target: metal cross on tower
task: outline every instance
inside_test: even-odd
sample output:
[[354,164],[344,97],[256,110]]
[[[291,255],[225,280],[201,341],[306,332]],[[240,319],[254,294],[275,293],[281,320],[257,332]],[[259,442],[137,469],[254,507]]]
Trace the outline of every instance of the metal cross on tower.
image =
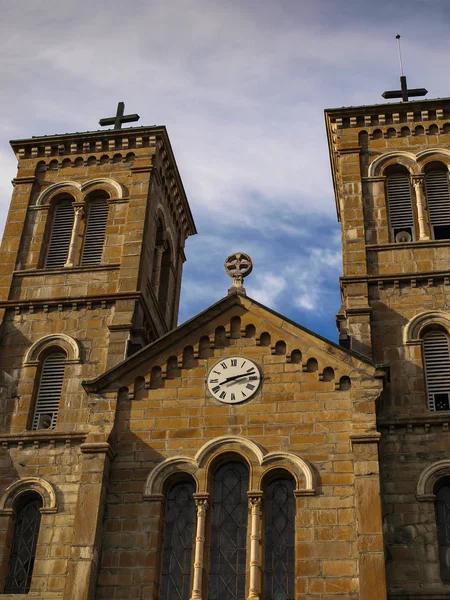
[[124,115],[124,102],[119,102],[118,105],[116,115],[112,117],[100,119],[99,124],[101,126],[114,125],[114,129],[121,129],[123,123],[138,121],[141,117],[137,114]]
[[401,89],[397,90],[385,91],[382,95],[383,98],[388,99],[401,98],[403,102],[407,102],[410,97],[415,97],[424,96],[429,92],[424,88],[420,88],[408,89],[406,77],[403,73],[403,67],[401,51],[400,40],[401,36],[397,33],[396,38],[398,43],[398,47],[400,66],[400,70],[401,74],[400,79],[400,83]]

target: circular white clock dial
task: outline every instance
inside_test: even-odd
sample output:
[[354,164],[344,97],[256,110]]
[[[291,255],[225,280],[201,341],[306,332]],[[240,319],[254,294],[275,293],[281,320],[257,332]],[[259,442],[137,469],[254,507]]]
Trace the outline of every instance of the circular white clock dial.
[[221,402],[231,404],[242,402],[252,397],[257,391],[261,381],[261,374],[257,365],[252,361],[242,356],[224,358],[213,366],[208,376],[207,381],[208,390],[215,398]]

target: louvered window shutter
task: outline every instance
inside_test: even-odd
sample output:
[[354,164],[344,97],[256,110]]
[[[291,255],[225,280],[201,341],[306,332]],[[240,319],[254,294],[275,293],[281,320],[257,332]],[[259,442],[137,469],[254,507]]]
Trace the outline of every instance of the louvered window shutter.
[[101,263],[105,236],[108,213],[108,202],[104,199],[97,199],[90,202],[88,211],[88,215],[81,261],[81,265],[97,265]]
[[[408,175],[404,173],[395,173],[387,177],[387,190],[388,204],[389,224],[393,240],[396,241],[396,236],[402,232],[407,232],[414,240],[414,222],[411,195],[411,188],[410,179]],[[406,236],[399,235],[399,241],[408,241]]]
[[433,411],[450,410],[450,363],[449,340],[448,336],[443,330],[431,330],[423,337],[423,349],[426,384],[428,399],[429,409]]
[[46,357],[43,362],[41,374],[37,396],[35,412],[32,427],[34,429],[54,429],[57,419],[61,396],[64,375],[66,355],[61,352],[54,352]]
[[67,199],[59,202],[55,208],[52,228],[45,266],[49,268],[63,267],[67,259],[74,219],[74,211],[72,201]]
[[434,239],[446,239],[450,238],[450,194],[448,177],[448,173],[440,170],[429,171],[425,177],[425,185],[430,222],[433,232]]

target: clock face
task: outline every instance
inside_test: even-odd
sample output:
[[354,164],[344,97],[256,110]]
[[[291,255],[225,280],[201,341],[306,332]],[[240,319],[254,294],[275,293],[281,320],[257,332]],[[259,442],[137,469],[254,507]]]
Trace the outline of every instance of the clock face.
[[253,361],[241,356],[236,357],[226,357],[213,366],[208,376],[207,381],[208,389],[214,398],[224,403],[233,404],[245,401],[252,397],[258,390],[261,380],[261,374],[257,365]]

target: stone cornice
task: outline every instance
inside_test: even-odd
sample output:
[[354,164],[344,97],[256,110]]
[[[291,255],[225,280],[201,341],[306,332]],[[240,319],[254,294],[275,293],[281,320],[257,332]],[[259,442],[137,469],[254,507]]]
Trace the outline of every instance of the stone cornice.
[[67,444],[73,441],[83,443],[89,433],[86,431],[75,432],[73,431],[39,430],[34,431],[28,430],[27,431],[11,433],[6,433],[0,434],[0,443],[5,449],[11,446],[22,446],[26,444],[32,444],[37,447],[42,443],[63,443]]
[[100,271],[119,270],[121,265],[117,262],[112,264],[102,265],[84,266],[64,267],[53,269],[46,268],[44,269],[33,269],[16,271],[12,272],[14,277],[20,277],[39,276],[44,275],[48,277],[52,275],[67,274],[87,272],[95,271],[96,272]]

